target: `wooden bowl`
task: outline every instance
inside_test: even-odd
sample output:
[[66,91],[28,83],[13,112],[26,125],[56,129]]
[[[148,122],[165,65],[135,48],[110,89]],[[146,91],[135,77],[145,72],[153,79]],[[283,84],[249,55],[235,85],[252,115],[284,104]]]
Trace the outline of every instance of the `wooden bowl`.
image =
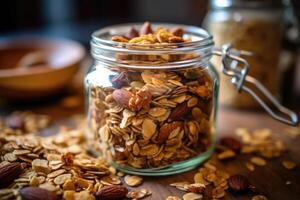
[[45,97],[52,95],[61,91],[70,81],[77,71],[85,55],[84,47],[80,44],[73,41],[62,39],[23,38],[16,39],[0,41],[0,96],[3,97],[17,99],[29,99]]

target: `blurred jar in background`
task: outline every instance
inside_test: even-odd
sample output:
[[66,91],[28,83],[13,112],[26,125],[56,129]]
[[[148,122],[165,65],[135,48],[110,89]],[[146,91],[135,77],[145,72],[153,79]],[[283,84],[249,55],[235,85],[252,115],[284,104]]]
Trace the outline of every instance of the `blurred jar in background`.
[[[231,43],[236,48],[253,52],[254,55],[246,58],[250,65],[250,69],[249,74],[255,77],[265,85],[274,95],[278,97],[279,93],[280,72],[279,67],[280,48],[283,25],[283,7],[280,0],[211,0],[211,8],[205,19],[204,24],[213,36],[217,47],[225,43]],[[220,101],[221,105],[239,108],[253,108],[258,106],[254,99],[248,95],[243,93],[239,94],[234,86],[230,82],[229,78],[221,73],[219,73],[220,77]],[[220,59],[216,58],[212,61],[215,66],[221,67]]]

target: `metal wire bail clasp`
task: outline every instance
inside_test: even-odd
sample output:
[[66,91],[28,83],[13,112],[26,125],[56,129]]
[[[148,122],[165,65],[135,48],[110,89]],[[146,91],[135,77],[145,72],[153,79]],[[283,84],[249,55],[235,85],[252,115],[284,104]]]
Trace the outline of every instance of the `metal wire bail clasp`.
[[[271,93],[256,79],[248,75],[249,66],[248,62],[244,59],[240,57],[240,55],[251,56],[253,53],[241,50],[241,51],[233,49],[230,44],[222,45],[222,48],[215,48],[213,53],[216,55],[221,56],[222,64],[222,72],[226,75],[232,77],[231,81],[237,88],[238,92],[244,91],[251,95],[264,109],[268,113],[275,119],[287,124],[295,126],[298,122],[298,117],[296,113],[281,105]],[[266,99],[271,103],[271,106],[267,105],[262,99],[260,95]],[[257,90],[260,94],[259,96],[253,89]]]

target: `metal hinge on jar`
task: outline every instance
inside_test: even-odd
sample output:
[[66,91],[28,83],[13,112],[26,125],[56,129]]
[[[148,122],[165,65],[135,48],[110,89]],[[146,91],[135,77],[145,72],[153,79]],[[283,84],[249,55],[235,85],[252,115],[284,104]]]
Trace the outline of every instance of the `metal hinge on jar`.
[[[253,53],[245,51],[241,50],[241,51],[231,48],[233,47],[229,44],[225,44],[220,48],[215,48],[213,53],[216,55],[221,56],[222,64],[222,72],[226,75],[232,77],[231,81],[236,87],[239,92],[244,91],[251,95],[264,109],[268,113],[275,119],[286,124],[295,126],[298,122],[298,117],[296,113],[281,105],[271,93],[256,79],[248,75],[249,66],[248,62],[244,59],[240,57],[240,55],[247,56],[251,56]],[[262,94],[271,104],[274,108],[270,107],[252,88],[254,88]]]

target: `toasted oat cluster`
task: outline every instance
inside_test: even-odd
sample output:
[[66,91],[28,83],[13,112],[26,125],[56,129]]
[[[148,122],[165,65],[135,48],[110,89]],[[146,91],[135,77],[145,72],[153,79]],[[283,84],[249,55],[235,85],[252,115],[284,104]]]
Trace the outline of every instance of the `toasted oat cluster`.
[[[213,86],[211,78],[205,69],[192,66],[183,69],[165,70],[156,69],[131,70],[131,71],[120,68],[111,71],[110,80],[111,86],[104,86],[91,82],[89,89],[89,126],[91,134],[91,141],[95,141],[95,145],[103,154],[107,158],[119,164],[136,168],[148,168],[159,167],[186,160],[204,152],[210,145],[212,122],[211,116],[212,112]],[[179,43],[186,42],[182,37],[184,32],[181,28],[168,29],[161,27],[153,32],[150,23],[145,23],[139,32],[133,28],[124,36],[114,36],[112,40],[122,43],[152,44]],[[189,59],[191,55],[184,54],[182,55],[140,55],[121,55],[122,59],[128,61],[151,62],[155,64],[162,61],[167,62],[179,61],[181,59]]]
[[124,36],[114,36],[112,37],[112,41],[127,43],[134,44],[161,44],[176,43],[180,43],[188,41],[184,39],[183,38],[184,31],[183,29],[179,27],[175,27],[169,30],[169,29],[163,27],[159,27],[154,31],[152,30],[151,25],[149,22],[145,22],[141,28],[142,29],[138,32],[133,26]]
[[[158,49],[158,50],[162,49],[169,50],[175,49],[182,46],[186,43],[191,41],[191,38],[188,36],[184,37],[184,30],[180,27],[174,27],[170,29],[163,27],[157,27],[156,30],[153,30],[149,22],[145,22],[142,27],[140,31],[138,31],[133,27],[124,35],[118,35],[111,38],[112,41],[118,42],[118,47],[122,48],[126,48],[131,50]],[[142,64],[146,63],[156,64],[172,62],[181,61],[191,59],[196,56],[190,53],[174,53],[170,54],[168,53],[157,55],[159,54],[149,54],[149,51],[147,55],[143,54],[139,54],[131,53],[130,54],[118,53],[115,58],[121,62],[125,62],[131,64],[137,63]]]

